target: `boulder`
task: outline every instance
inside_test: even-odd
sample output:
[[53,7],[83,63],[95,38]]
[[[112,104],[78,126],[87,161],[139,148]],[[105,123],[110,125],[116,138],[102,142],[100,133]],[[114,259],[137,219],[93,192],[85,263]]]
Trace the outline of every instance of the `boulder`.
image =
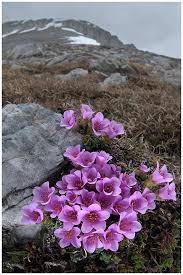
[[67,74],[63,75],[65,74],[56,75],[55,78],[61,80],[75,80],[80,79],[80,78],[85,76],[88,75],[88,71],[81,68],[77,68],[71,71]]
[[106,78],[102,84],[102,86],[109,86],[122,85],[127,84],[127,76],[123,76],[119,73],[115,73],[111,74],[108,78]]
[[21,242],[34,238],[36,234],[40,231],[40,225],[30,226],[21,225],[21,207],[31,200],[32,189],[34,186],[42,184],[44,181],[48,180],[61,170],[64,164],[64,160],[63,153],[68,146],[76,145],[82,141],[79,134],[73,131],[69,131],[60,127],[59,122],[61,118],[61,114],[55,113],[37,104],[31,103],[33,104],[8,104],[3,109],[3,121],[2,125],[3,141],[3,156],[2,172],[3,176],[2,185],[3,213],[3,237],[7,243],[7,236],[9,236],[8,241]]
[[57,56],[53,58],[50,60],[49,61],[46,66],[49,67],[50,67],[57,64],[61,63],[65,60],[66,60],[69,55],[70,54],[64,53],[63,55],[59,56]]
[[9,50],[8,54],[8,58],[13,59],[18,59],[30,57],[34,56],[38,57],[42,57],[43,55],[43,53],[41,45],[37,43],[29,43],[25,44],[17,45],[11,50]]

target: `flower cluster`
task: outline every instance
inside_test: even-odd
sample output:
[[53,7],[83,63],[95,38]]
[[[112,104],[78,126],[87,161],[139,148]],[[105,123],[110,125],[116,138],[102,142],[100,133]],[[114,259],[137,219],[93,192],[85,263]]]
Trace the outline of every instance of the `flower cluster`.
[[73,110],[68,110],[64,112],[63,118],[60,123],[60,127],[64,127],[67,129],[75,128],[76,127],[78,122],[81,121],[87,123],[91,121],[91,127],[93,132],[96,136],[100,136],[105,135],[109,138],[111,139],[116,137],[125,133],[123,125],[113,120],[111,121],[108,119],[103,117],[105,116],[100,112],[95,113],[94,112],[90,107],[89,105],[83,104],[81,106],[81,115],[77,116]]
[[[26,224],[37,224],[43,222],[45,213],[49,214],[51,218],[58,219],[63,226],[55,230],[54,234],[59,240],[60,247],[63,248],[71,245],[77,248],[82,246],[87,252],[92,253],[98,248],[102,248],[106,250],[117,251],[120,243],[124,238],[131,239],[135,237],[136,232],[140,231],[142,227],[138,219],[140,214],[144,214],[151,210],[155,209],[155,200],[176,200],[175,185],[173,181],[173,176],[167,170],[166,164],[161,167],[158,162],[156,168],[153,172],[144,162],[140,164],[138,171],[145,176],[146,180],[139,182],[135,173],[122,172],[121,168],[111,163],[112,156],[105,151],[95,152],[91,152],[81,149],[80,145],[67,148],[64,154],[73,164],[73,168],[68,175],[64,175],[61,180],[57,182],[55,187],[50,187],[49,182],[45,182],[42,186],[33,188],[33,199],[31,203],[23,207],[23,216],[22,221]],[[97,119],[103,117],[98,112],[92,120],[93,129],[97,134],[100,132],[95,123]],[[93,113],[88,109],[82,106],[82,112],[83,118],[91,118]],[[71,124],[75,124],[75,118],[66,114],[65,121]],[[108,125],[104,118],[102,125]],[[150,186],[155,187],[155,191],[151,190]]]

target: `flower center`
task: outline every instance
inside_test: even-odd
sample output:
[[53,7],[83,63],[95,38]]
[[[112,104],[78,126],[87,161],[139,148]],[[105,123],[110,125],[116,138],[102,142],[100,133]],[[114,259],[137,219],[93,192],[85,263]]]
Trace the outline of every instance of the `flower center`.
[[123,207],[123,205],[119,203],[118,202],[115,206],[115,207],[118,211],[122,211]]
[[106,239],[107,241],[111,241],[115,239],[114,237],[114,233],[112,232],[108,232],[106,235]]
[[89,244],[93,244],[97,239],[97,237],[95,236],[91,236],[87,238],[87,243]]
[[54,210],[56,211],[60,211],[62,207],[61,208],[61,204],[58,203],[54,205]]
[[95,123],[95,130],[98,131],[99,131],[101,127],[101,123],[97,121]]
[[75,187],[79,189],[82,187],[82,183],[81,183],[80,179],[79,179],[75,181]]
[[107,208],[110,204],[110,202],[105,199],[101,199],[103,200],[100,200],[100,204],[102,208]]
[[125,231],[127,230],[128,231],[132,230],[130,229],[130,225],[128,221],[122,221],[120,224],[120,230]]
[[138,200],[135,200],[134,202],[133,200],[131,204],[133,208],[140,208],[140,201]]
[[72,239],[73,237],[73,231],[71,230],[69,231],[65,231],[65,235],[64,233],[66,239]]
[[41,197],[43,201],[47,201],[48,199],[48,197],[49,193],[47,192],[43,192],[41,195]]
[[99,217],[97,213],[95,212],[90,212],[87,216],[87,217],[90,223],[91,222],[92,223],[97,221]]
[[110,185],[105,185],[104,187],[104,191],[108,193],[111,193],[113,191],[113,187],[110,183]]
[[87,197],[83,199],[83,203],[86,207],[87,206],[91,205],[91,200],[92,202],[91,198]]
[[34,212],[33,210],[32,215],[33,220],[37,220],[39,216],[39,213],[35,211]]
[[77,213],[72,211],[71,210],[68,214],[69,221],[70,219],[72,221],[77,219]]

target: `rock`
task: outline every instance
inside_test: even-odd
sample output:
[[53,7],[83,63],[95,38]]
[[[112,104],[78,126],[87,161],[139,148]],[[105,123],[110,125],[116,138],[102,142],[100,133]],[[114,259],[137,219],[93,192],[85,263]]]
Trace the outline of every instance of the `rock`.
[[17,45],[11,50],[9,50],[8,57],[9,58],[13,59],[17,59],[29,57],[36,56],[40,57],[44,55],[43,54],[41,46],[37,43],[28,43],[26,44]]
[[105,58],[99,58],[97,59],[91,59],[89,62],[89,70],[93,71],[95,70],[100,71],[104,73],[112,73],[116,71],[117,67],[116,65]]
[[54,57],[54,58],[49,61],[46,66],[49,67],[50,67],[56,64],[61,63],[70,55],[66,53],[62,54],[64,55]]
[[14,63],[11,65],[11,69],[14,70],[26,69],[26,67],[24,66],[19,65],[19,64]]
[[129,64],[125,64],[121,66],[121,71],[128,74],[136,73],[135,69],[131,66]]
[[115,73],[111,74],[108,78],[106,78],[102,84],[105,86],[121,85],[127,84],[127,76],[123,76],[119,73]]
[[65,74],[61,75],[56,75],[55,78],[61,80],[76,80],[84,76],[88,75],[88,71],[81,68],[77,68],[71,71],[67,74],[63,75]]
[[3,109],[3,121],[2,125],[3,141],[3,162],[2,169],[3,173],[2,188],[3,210],[3,228],[6,232],[5,237],[11,235],[10,239],[16,242],[24,241],[30,238],[39,232],[39,226],[35,226],[32,231],[29,226],[23,226],[20,221],[20,209],[26,202],[26,198],[30,199],[32,192],[32,187],[42,184],[45,181],[50,178],[63,167],[64,162],[63,153],[68,146],[75,145],[81,142],[80,135],[72,131],[67,131],[66,129],[60,128],[59,123],[61,115],[53,112],[37,104],[31,103],[33,104],[8,104]]
[[105,78],[109,77],[108,76],[108,75],[102,72],[95,70],[97,71],[94,71],[96,74]]

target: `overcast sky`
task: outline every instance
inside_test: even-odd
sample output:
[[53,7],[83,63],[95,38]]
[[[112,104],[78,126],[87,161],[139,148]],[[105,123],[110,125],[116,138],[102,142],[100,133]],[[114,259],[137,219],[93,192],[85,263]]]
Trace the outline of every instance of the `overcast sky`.
[[47,2],[41,3],[29,2],[23,3],[25,2],[3,2],[3,21],[27,19],[49,18],[74,19],[80,19],[89,21],[105,29],[118,36],[123,43],[134,43],[138,49],[151,51],[157,53],[175,57],[180,57],[180,31],[180,3],[170,2],[172,3],[152,3],[148,2],[130,3],[108,3],[110,2],[102,3],[87,2],[69,3],[59,2],[55,3]]

